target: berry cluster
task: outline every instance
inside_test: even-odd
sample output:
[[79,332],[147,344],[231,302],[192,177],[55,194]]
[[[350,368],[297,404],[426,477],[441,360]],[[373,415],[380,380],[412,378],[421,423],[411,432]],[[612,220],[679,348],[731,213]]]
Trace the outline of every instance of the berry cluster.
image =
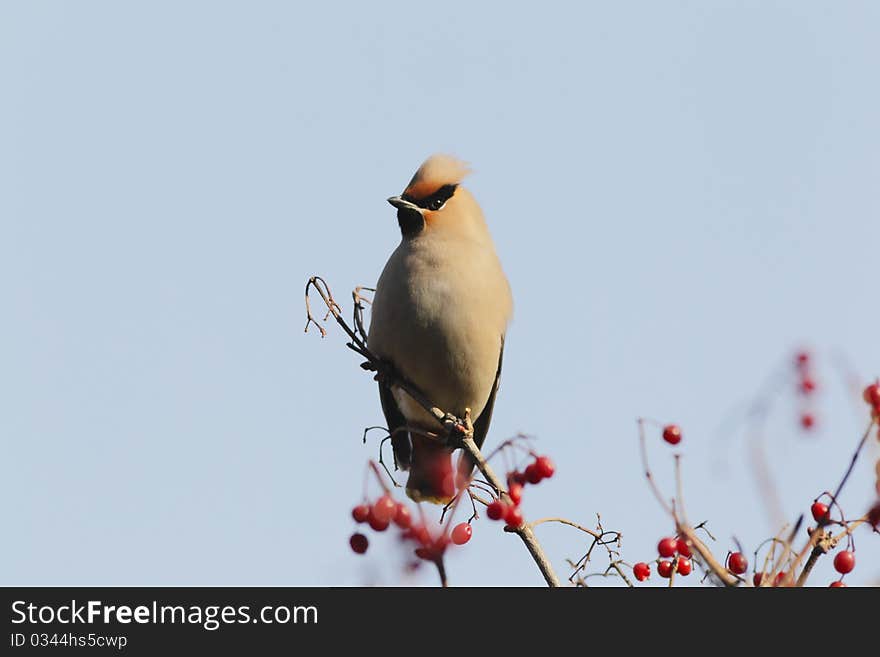
[[533,462],[521,471],[515,470],[507,474],[508,490],[508,495],[512,503],[511,505],[500,499],[493,500],[486,509],[487,516],[493,520],[503,520],[509,529],[517,529],[523,524],[524,520],[520,507],[525,484],[539,484],[542,480],[551,478],[555,472],[555,466],[549,456],[536,456]]
[[[468,542],[472,534],[470,523],[461,523],[455,526],[448,536],[445,532],[433,536],[424,522],[416,523],[409,509],[404,503],[395,501],[390,494],[385,493],[371,504],[364,503],[353,507],[351,514],[357,524],[366,524],[376,532],[383,532],[393,524],[400,529],[400,540],[413,542],[416,546],[415,553],[419,558],[431,561],[436,561],[441,558],[450,542],[459,546]],[[363,533],[357,532],[350,537],[350,547],[356,554],[362,554],[367,551],[369,544],[368,538]]]
[[[686,577],[692,572],[691,551],[687,541],[682,537],[665,537],[658,542],[657,551],[659,556],[656,562],[658,574],[664,578],[670,578],[674,572]],[[650,577],[651,572],[649,564],[640,561],[633,566],[634,577],[639,581],[644,581]]]
[[[801,351],[796,354],[795,359],[795,367],[798,378],[797,381],[797,389],[800,394],[806,398],[810,398],[816,390],[816,381],[812,374],[812,360],[808,351]],[[815,426],[816,420],[815,414],[807,406],[801,411],[799,421],[801,427],[805,430],[810,430]]]

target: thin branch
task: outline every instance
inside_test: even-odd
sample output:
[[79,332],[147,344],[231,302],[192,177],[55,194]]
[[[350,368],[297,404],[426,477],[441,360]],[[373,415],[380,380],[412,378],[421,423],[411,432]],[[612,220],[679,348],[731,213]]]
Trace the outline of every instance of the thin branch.
[[[555,522],[573,527],[592,536],[597,540],[602,540],[604,534],[601,535],[572,521],[563,518],[553,517],[547,517],[528,523],[532,529],[541,524],[548,522]],[[619,535],[619,532],[606,532],[615,534],[615,541]]]
[[640,450],[644,474],[652,491],[663,509],[671,515],[674,515],[673,507],[664,498],[652,475],[648,462],[644,424],[646,421],[642,418],[638,418],[637,423],[639,431],[640,445]]
[[[852,456],[850,463],[843,477],[834,493],[831,497],[832,503],[836,503],[838,497],[851,474],[857,461],[861,451],[869,436],[876,420],[872,417],[855,451]],[[829,511],[825,513],[826,517],[830,512],[831,505],[829,505]],[[825,519],[824,515],[819,526]]]
[[718,579],[722,581],[726,586],[738,586],[739,580],[734,576],[717,560],[709,549],[699,538],[691,527],[682,523],[677,523],[677,530],[688,542],[700,556],[706,565]]

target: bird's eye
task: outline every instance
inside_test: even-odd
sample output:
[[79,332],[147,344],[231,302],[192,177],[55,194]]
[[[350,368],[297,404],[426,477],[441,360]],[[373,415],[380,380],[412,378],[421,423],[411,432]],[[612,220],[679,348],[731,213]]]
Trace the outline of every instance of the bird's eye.
[[436,211],[442,208],[445,203],[445,199],[437,198],[431,201],[428,206],[431,211]]

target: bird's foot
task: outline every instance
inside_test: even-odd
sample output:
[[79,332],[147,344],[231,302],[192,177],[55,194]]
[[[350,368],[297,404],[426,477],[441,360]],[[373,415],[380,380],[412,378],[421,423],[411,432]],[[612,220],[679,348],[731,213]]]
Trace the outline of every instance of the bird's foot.
[[464,439],[473,435],[473,427],[470,416],[470,408],[465,408],[465,415],[463,419],[449,413],[444,414],[443,424],[447,431],[449,443],[453,446],[460,446]]

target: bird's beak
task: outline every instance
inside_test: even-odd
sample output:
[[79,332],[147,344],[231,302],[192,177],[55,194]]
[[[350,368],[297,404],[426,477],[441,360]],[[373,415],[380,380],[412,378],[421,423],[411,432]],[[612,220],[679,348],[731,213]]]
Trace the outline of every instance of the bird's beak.
[[404,199],[399,196],[393,196],[387,199],[390,204],[396,208],[401,209],[409,209],[421,213],[421,208],[414,204]]

